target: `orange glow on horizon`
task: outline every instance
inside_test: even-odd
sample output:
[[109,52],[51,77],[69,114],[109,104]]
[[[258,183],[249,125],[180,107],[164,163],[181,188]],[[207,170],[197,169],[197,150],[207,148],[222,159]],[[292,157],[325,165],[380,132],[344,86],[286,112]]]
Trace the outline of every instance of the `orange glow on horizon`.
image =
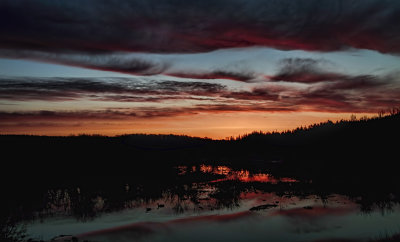
[[[58,123],[41,121],[36,123],[31,122],[3,125],[0,128],[0,134],[21,134],[38,135],[63,136],[85,134],[95,134],[111,136],[140,133],[143,134],[168,134],[185,135],[199,137],[206,137],[216,139],[225,139],[232,136],[234,137],[255,131],[271,132],[275,131],[279,132],[294,129],[301,126],[305,126],[330,120],[334,122],[343,119],[349,119],[351,114],[347,113],[330,113],[308,112],[277,112],[273,113],[259,112],[233,112],[231,113],[201,113],[193,115],[187,115],[147,119],[118,120],[106,121],[98,120],[66,121],[60,120]],[[371,118],[372,114],[364,113],[366,114],[357,114],[358,117],[367,116]]]

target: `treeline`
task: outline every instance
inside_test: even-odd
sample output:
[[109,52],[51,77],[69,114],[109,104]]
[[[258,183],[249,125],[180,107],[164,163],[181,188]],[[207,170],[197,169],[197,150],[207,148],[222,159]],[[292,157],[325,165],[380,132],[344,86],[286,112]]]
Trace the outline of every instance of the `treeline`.
[[319,176],[324,179],[342,177],[357,179],[367,177],[372,175],[377,178],[397,176],[397,169],[393,169],[399,161],[399,157],[397,153],[398,145],[398,140],[400,136],[400,111],[377,117],[347,120],[342,120],[334,123],[330,121],[286,132],[265,134],[258,132],[247,135],[233,141],[236,147],[246,147],[247,155],[256,154],[264,159],[277,159],[286,170],[292,170],[294,174],[314,177]]
[[[334,123],[330,121],[279,133],[275,132],[271,133],[256,132],[227,140],[216,140],[186,136],[168,135],[153,135],[139,134],[110,137],[94,135],[86,135],[62,137],[17,135],[1,135],[0,140],[2,151],[4,168],[10,172],[19,175],[41,174],[39,176],[75,177],[79,175],[99,175],[103,173],[120,175],[121,173],[143,175],[142,169],[150,169],[156,172],[164,172],[165,168],[181,164],[188,165],[206,163],[224,163],[235,166],[246,166],[246,168],[255,168],[267,166],[279,167],[305,174],[327,170],[344,173],[350,173],[358,169],[375,169],[379,171],[398,161],[397,149],[400,132],[400,113],[399,111],[373,118],[342,120]],[[393,168],[387,171],[392,172]]]

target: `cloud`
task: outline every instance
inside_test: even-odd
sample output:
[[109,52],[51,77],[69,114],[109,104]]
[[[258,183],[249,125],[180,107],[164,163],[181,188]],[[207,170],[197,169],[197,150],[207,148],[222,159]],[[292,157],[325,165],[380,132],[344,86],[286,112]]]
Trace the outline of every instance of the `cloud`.
[[186,109],[192,113],[205,112],[213,113],[234,112],[287,112],[298,111],[297,107],[293,106],[276,104],[261,104],[251,103],[239,105],[240,102],[236,103],[234,102],[231,104],[213,104],[209,105],[201,104],[197,105],[193,108]]
[[170,64],[168,62],[154,59],[150,60],[151,59],[141,56],[142,57],[133,56],[127,53],[118,52],[116,53],[90,53],[70,52],[66,53],[50,52],[26,50],[18,50],[0,49],[0,56],[8,58],[29,59],[52,63],[61,64],[105,71],[111,71],[136,75],[154,75],[161,74],[168,69]]
[[66,1],[55,4],[52,0],[41,1],[19,0],[3,0],[0,5],[0,20],[2,24],[0,31],[0,47],[4,49],[25,50],[34,50],[52,53],[63,53],[72,51],[98,53],[122,51],[164,53],[181,53],[204,52],[224,48],[255,46],[267,46],[280,49],[295,49],[325,51],[332,51],[353,48],[369,49],[385,53],[400,53],[400,30],[397,25],[400,20],[400,2],[385,0],[349,1],[337,0],[327,1],[322,4],[320,0],[305,0],[293,1],[289,0],[273,1],[245,0],[228,0],[182,1],[168,0],[140,1],[104,0],[80,2],[76,1]]
[[170,99],[193,99],[193,96],[202,96],[209,97],[217,95],[226,88],[224,85],[204,82],[196,82],[160,81],[142,81],[132,78],[65,78],[53,77],[49,78],[17,77],[0,77],[0,99],[6,100],[23,101],[35,100],[54,101],[62,101],[83,99],[117,101],[152,102]]
[[326,83],[323,87],[327,89],[342,90],[358,90],[365,89],[363,90],[374,88],[378,88],[382,86],[386,86],[390,84],[395,83],[396,77],[391,74],[382,76],[368,75],[362,75],[350,76],[342,75],[334,81],[330,83]]
[[280,92],[281,91],[276,88],[262,88],[259,87],[255,88],[250,91],[237,91],[227,92],[221,95],[221,96],[225,98],[229,98],[241,100],[266,100],[277,101],[279,98]]
[[134,112],[123,112],[116,110],[93,110],[71,111],[59,111],[43,110],[38,111],[24,111],[4,112],[0,112],[1,123],[6,123],[18,121],[18,122],[57,121],[65,122],[74,121],[102,120],[119,120],[126,119],[129,117],[134,117],[138,115]]
[[302,71],[313,80],[318,80],[318,82],[308,82],[304,83],[304,79],[286,79],[283,83],[281,77],[279,82],[272,82],[261,85],[249,91],[235,91],[228,92],[222,95],[223,97],[233,99],[246,101],[248,103],[270,105],[278,107],[296,107],[297,110],[307,111],[328,112],[367,112],[376,113],[388,107],[393,107],[400,106],[400,89],[398,85],[399,77],[397,73],[392,73],[385,75],[346,75],[332,72],[327,78],[324,72],[314,73],[303,68]]
[[118,72],[128,74],[145,76],[158,75],[159,74],[181,78],[190,79],[201,79],[205,80],[210,79],[225,79],[243,82],[249,82],[256,78],[257,74],[250,71],[245,71],[237,72],[223,69],[209,70],[199,70],[187,68],[183,71],[177,71],[170,67],[174,62],[166,58],[157,58],[153,56],[146,56],[142,54],[137,54],[137,55],[125,52],[111,53],[87,53],[83,54],[79,53],[49,53],[38,51],[31,51],[23,50],[19,51],[15,50],[0,50],[0,57],[25,59],[30,59],[47,62],[61,64],[98,70]]
[[218,93],[227,88],[223,85],[214,83],[200,82],[188,82],[168,81],[162,81],[156,84],[161,89],[169,91],[193,93],[196,93],[200,95],[214,93]]
[[[335,74],[339,78],[320,81],[316,83],[308,83],[300,85],[295,85],[291,82],[267,82],[248,89],[231,89],[224,85],[215,83],[194,81],[175,81],[169,80],[157,81],[138,78],[46,78],[0,77],[0,99],[11,101],[20,101],[24,102],[37,100],[48,101],[89,100],[94,102],[98,101],[119,102],[153,103],[151,108],[144,109],[138,104],[127,112],[118,110],[118,112],[92,112],[88,110],[81,114],[74,112],[61,113],[60,120],[63,116],[67,119],[74,117],[101,119],[108,115],[114,115],[110,118],[124,119],[133,117],[148,118],[194,114],[201,112],[254,112],[258,111],[267,112],[307,111],[328,112],[370,112],[375,113],[383,109],[390,107],[400,106],[400,89],[397,84],[398,74],[393,73],[383,76],[363,75],[355,76],[340,74]],[[172,108],[165,108],[165,104],[160,104],[169,100],[177,101]],[[21,118],[28,116],[32,118],[36,115],[44,117],[41,113],[24,113]],[[191,102],[183,102],[188,99]]]
[[327,61],[309,58],[287,58],[282,60],[279,64],[280,68],[277,74],[268,77],[270,80],[275,81],[298,82],[301,83],[314,83],[330,81],[334,81],[341,78],[342,75],[330,72],[326,70],[327,66]]
[[82,122],[89,121],[118,121],[140,119],[148,119],[179,116],[186,115],[195,115],[201,113],[215,113],[238,112],[283,112],[294,111],[295,107],[279,107],[260,105],[244,105],[212,104],[208,105],[204,104],[199,104],[188,107],[168,107],[170,108],[152,106],[148,107],[122,108],[112,108],[96,110],[78,110],[80,111],[66,110],[57,111],[49,110],[27,111],[18,111],[10,112],[0,111],[0,124],[32,122],[74,122],[78,121]]
[[274,75],[265,77],[271,81],[279,81],[295,83],[313,84],[318,83],[322,85],[326,89],[344,90],[353,89],[361,89],[382,86],[394,82],[398,77],[398,73],[390,73],[383,76],[371,75],[351,75],[334,72],[330,70],[329,63],[325,60],[321,59],[301,58],[286,58],[281,61],[279,71]]
[[[157,105],[147,106],[139,106],[127,108],[111,108],[92,110],[49,110],[0,112],[0,123],[1,127],[29,124],[63,123],[102,122],[115,122],[153,119],[202,114],[213,114],[247,112],[299,112],[304,111],[327,112],[349,112],[354,113],[363,112],[376,113],[388,107],[400,106],[400,88],[382,89],[373,93],[358,92],[353,90],[343,93],[327,89],[313,89],[307,88],[299,89],[295,87],[279,88],[280,92],[272,94],[273,86],[271,89],[267,86],[263,88],[259,87],[249,91],[230,91],[216,87],[198,83],[193,85],[204,95],[203,91],[216,96],[204,102],[193,103],[189,105],[178,103],[172,106]],[[166,97],[162,95],[155,95],[151,97],[143,96],[132,96],[124,94],[118,94],[119,87],[115,89],[114,97],[106,96],[101,97],[114,101],[118,101],[156,102],[152,98],[163,101],[169,98],[191,99],[184,94],[176,97]],[[187,83],[180,83],[176,86],[170,81],[168,85],[161,87],[168,92],[175,92],[179,85],[186,86],[182,88],[193,88]],[[145,87],[144,94],[148,91]],[[160,92],[160,88],[155,92]]]
[[257,76],[253,73],[245,72],[238,73],[240,72],[233,72],[222,70],[213,70],[215,71],[205,72],[170,72],[164,73],[162,74],[166,75],[183,78],[200,79],[227,79],[237,81],[245,82],[249,82]]

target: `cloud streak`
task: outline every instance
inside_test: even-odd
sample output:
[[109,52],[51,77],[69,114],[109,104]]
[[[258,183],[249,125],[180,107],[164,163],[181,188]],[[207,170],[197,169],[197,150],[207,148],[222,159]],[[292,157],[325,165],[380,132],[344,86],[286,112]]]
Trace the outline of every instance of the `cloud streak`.
[[13,77],[15,78],[0,77],[0,99],[6,100],[25,101],[33,100],[56,101],[76,100],[86,98],[94,100],[125,101],[157,101],[165,99],[189,99],[193,96],[203,96],[210,97],[218,94],[226,88],[224,85],[212,83],[202,82],[155,81],[146,82],[131,78],[33,78]]
[[203,72],[170,72],[164,73],[162,74],[181,78],[200,79],[225,79],[244,82],[249,82],[256,77],[256,74],[248,72],[240,72],[242,73],[222,70],[213,70],[215,71]]
[[187,68],[184,70],[175,70],[172,68],[173,62],[167,58],[154,58],[154,56],[138,55],[131,54],[126,52],[97,54],[91,53],[82,54],[78,53],[50,53],[39,51],[31,51],[23,50],[19,51],[15,50],[0,50],[0,57],[24,59],[29,59],[52,63],[61,64],[98,70],[105,71],[110,71],[134,75],[146,76],[157,75],[163,75],[187,79],[200,79],[204,80],[211,79],[225,79],[242,82],[252,82],[259,74],[249,71],[244,71],[240,72],[222,69],[208,70],[199,70]]
[[60,122],[81,121],[118,121],[140,119],[148,119],[179,116],[184,115],[193,115],[201,113],[213,113],[236,112],[247,112],[251,111],[258,112],[281,112],[285,111],[288,112],[296,110],[291,107],[274,107],[247,105],[197,105],[193,107],[186,107],[164,108],[157,107],[135,108],[121,108],[98,110],[65,111],[52,111],[48,110],[30,111],[0,112],[0,124],[19,122],[35,122],[56,121]]
[[324,60],[319,60],[307,58],[288,58],[282,60],[279,71],[274,75],[270,76],[266,76],[267,79],[274,82],[284,82],[310,84],[323,84],[326,89],[342,90],[355,89],[363,89],[377,87],[391,83],[395,83],[396,79],[398,79],[398,73],[391,73],[383,76],[369,75],[348,75],[334,72],[329,70]]
[[78,53],[80,52],[64,53],[50,52],[26,50],[18,50],[0,49],[0,56],[7,58],[28,59],[52,63],[61,64],[98,70],[105,71],[111,71],[135,75],[141,75],[145,76],[161,74],[169,68],[170,64],[169,62],[147,58],[143,57],[137,57],[124,53],[119,52],[117,53]]

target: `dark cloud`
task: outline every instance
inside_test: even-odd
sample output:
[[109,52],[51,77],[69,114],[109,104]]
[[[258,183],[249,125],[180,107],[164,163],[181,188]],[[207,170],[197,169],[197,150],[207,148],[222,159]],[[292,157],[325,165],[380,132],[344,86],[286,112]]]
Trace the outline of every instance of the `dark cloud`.
[[249,91],[238,91],[226,92],[220,96],[227,98],[230,98],[242,100],[266,100],[277,101],[279,98],[280,92],[274,88],[254,88],[253,90]]
[[277,103],[273,104],[257,103],[246,103],[244,104],[240,102],[233,102],[230,104],[199,104],[194,106],[190,108],[182,109],[182,111],[189,112],[190,114],[205,113],[214,113],[235,112],[287,112],[298,111],[297,107],[285,105],[281,105]]
[[[353,79],[320,85],[316,87],[312,87],[297,91],[296,96],[288,98],[286,101],[295,105],[299,105],[307,109],[314,111],[337,112],[365,112],[376,113],[389,107],[395,107],[400,105],[400,89],[395,87],[389,83],[370,82],[366,82],[365,79],[360,77],[361,81],[354,77]],[[370,79],[374,80],[383,81],[375,77]]]
[[[388,107],[400,106],[400,89],[396,83],[398,80],[398,74],[394,73],[380,76],[370,75],[360,75],[356,76],[332,73],[329,77],[325,79],[325,73],[314,73],[303,68],[302,71],[307,72],[309,76],[313,76],[312,80],[319,80],[318,82],[312,83],[306,82],[307,85],[297,86],[290,82],[298,82],[303,83],[303,79],[283,82],[269,83],[263,86],[256,87],[249,91],[225,92],[222,97],[228,98],[248,103],[254,103],[258,106],[260,102],[266,105],[271,105],[275,107],[296,107],[296,109],[306,111],[329,112],[369,112],[376,113]],[[335,76],[335,78],[330,77]]]
[[168,53],[185,52],[202,52],[223,48],[253,46],[267,46],[283,49],[295,49],[325,51],[331,51],[345,49],[350,47],[375,50],[387,53],[400,53],[400,29],[397,25],[400,21],[400,2],[391,0],[367,0],[363,1],[331,0],[327,1],[315,0],[282,0],[278,1],[256,0],[224,0],[184,1],[174,0],[128,1],[117,0],[59,1],[3,0],[0,4],[0,47],[4,49],[31,50],[60,53],[72,51],[98,53],[124,51]]
[[98,110],[65,111],[52,111],[48,110],[32,111],[18,111],[10,112],[0,111],[0,124],[22,124],[26,122],[32,124],[32,123],[61,122],[76,122],[99,121],[118,121],[140,119],[149,119],[165,117],[172,117],[186,115],[194,115],[200,113],[211,113],[234,112],[245,112],[250,111],[259,112],[282,112],[295,111],[295,107],[277,107],[261,105],[234,105],[213,104],[209,105],[197,105],[189,107],[176,107],[172,108],[152,107],[121,108]]
[[391,73],[383,76],[369,75],[348,75],[335,72],[328,70],[330,69],[325,60],[321,60],[308,58],[289,58],[281,60],[278,72],[274,75],[266,77],[271,81],[280,81],[296,83],[314,84],[315,83],[324,83],[324,88],[339,90],[338,89],[346,90],[351,89],[359,89],[375,87],[392,83],[397,78],[395,73]]
[[29,51],[23,50],[19,51],[15,50],[0,50],[0,56],[11,58],[25,58],[47,62],[87,68],[92,69],[106,71],[111,71],[135,75],[140,75],[145,76],[162,74],[164,75],[182,78],[199,79],[226,79],[244,82],[249,82],[257,76],[256,74],[249,71],[235,72],[222,69],[216,70],[206,70],[198,71],[194,70],[176,71],[170,70],[171,63],[168,61],[158,60],[156,57],[151,60],[147,57],[142,56],[134,56],[128,53],[116,53],[98,54],[88,53],[84,54],[74,53],[65,53],[59,54],[36,51]]
[[307,58],[289,58],[281,60],[279,69],[278,73],[272,76],[268,77],[270,80],[275,81],[298,82],[301,83],[315,83],[320,82],[333,81],[341,78],[342,75],[326,71],[326,61],[322,60]]
[[214,70],[216,71],[204,72],[168,72],[163,74],[181,78],[202,79],[226,79],[244,82],[249,82],[256,77],[256,75],[252,73],[247,72],[233,72],[221,70]]
[[46,78],[0,77],[0,99],[7,100],[21,100],[19,101],[36,100],[61,101],[88,98],[94,100],[148,102],[152,102],[170,99],[193,99],[193,96],[203,96],[207,97],[217,95],[226,88],[224,85],[204,82],[189,82],[167,81],[139,81],[135,79],[127,78]]
[[[396,77],[389,75],[380,76],[370,75],[365,75],[349,76],[343,75],[337,78],[336,81],[330,83],[326,83],[324,86],[325,89],[344,90],[358,90],[365,89],[363,90],[374,88],[379,88],[394,83]],[[374,90],[371,91],[374,92]]]
[[125,102],[160,102],[171,100],[177,101],[178,100],[183,100],[204,101],[214,101],[214,98],[201,97],[180,95],[165,95],[149,96],[145,96],[123,95],[103,95],[101,96],[97,95],[88,96],[94,100],[99,101]]
[[76,60],[77,61],[71,60],[66,60],[64,63],[72,65],[75,65],[88,68],[101,70],[106,71],[113,71],[123,73],[138,75],[154,75],[163,73],[167,69],[168,65],[167,63],[155,63],[155,62],[138,59],[124,59],[118,56],[106,56],[99,60],[94,58],[87,60],[82,61]]
[[94,110],[72,111],[52,111],[48,110],[32,111],[26,111],[4,112],[0,112],[0,118],[2,123],[13,122],[34,122],[55,121],[64,122],[77,121],[100,120],[119,120],[136,117],[138,115],[134,112],[125,112],[109,109],[111,110],[100,110],[98,111]]
[[0,49],[0,56],[8,58],[29,59],[52,63],[61,64],[105,71],[111,71],[136,75],[154,75],[161,74],[167,70],[170,64],[164,61],[156,60],[149,60],[143,57],[138,57],[132,56],[126,53],[81,53],[74,52],[62,53],[55,53],[39,51],[25,50],[16,50]]
[[204,94],[217,93],[221,92],[222,91],[226,88],[224,85],[214,83],[200,82],[188,82],[168,81],[162,81],[157,83],[157,86],[161,89],[167,91],[181,91],[189,93],[196,93],[200,95]]

